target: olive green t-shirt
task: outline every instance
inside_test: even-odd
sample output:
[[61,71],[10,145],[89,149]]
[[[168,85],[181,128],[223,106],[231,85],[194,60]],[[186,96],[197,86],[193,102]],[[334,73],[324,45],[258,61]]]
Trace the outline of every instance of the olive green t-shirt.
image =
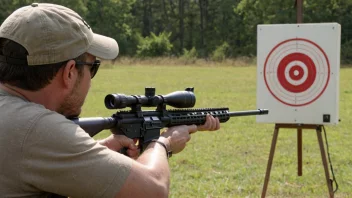
[[0,189],[1,197],[47,197],[49,192],[74,198],[82,197],[87,198],[114,197],[120,190],[130,172],[132,164],[132,159],[115,152],[100,144],[92,138],[80,127],[60,114],[49,110],[41,105],[30,102],[24,99],[10,94],[0,89]]

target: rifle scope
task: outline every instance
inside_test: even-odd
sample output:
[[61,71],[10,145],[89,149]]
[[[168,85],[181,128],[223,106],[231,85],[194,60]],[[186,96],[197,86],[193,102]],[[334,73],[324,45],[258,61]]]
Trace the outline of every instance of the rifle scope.
[[159,95],[155,96],[155,88],[151,87],[145,87],[145,95],[136,95],[114,94],[110,94],[106,96],[104,101],[106,108],[111,109],[121,109],[127,107],[131,107],[139,105],[143,107],[155,107],[159,105],[166,104],[176,108],[189,108],[194,106],[196,101],[194,93],[193,94],[194,88],[186,88],[185,91],[177,91],[170,93],[166,95]]

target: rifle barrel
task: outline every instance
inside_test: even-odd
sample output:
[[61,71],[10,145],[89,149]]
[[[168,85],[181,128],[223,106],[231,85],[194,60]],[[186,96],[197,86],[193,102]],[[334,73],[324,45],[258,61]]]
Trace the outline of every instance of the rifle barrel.
[[231,117],[238,116],[242,116],[255,115],[259,115],[268,114],[269,112],[269,110],[267,109],[260,109],[256,110],[243,111],[229,112],[229,116]]

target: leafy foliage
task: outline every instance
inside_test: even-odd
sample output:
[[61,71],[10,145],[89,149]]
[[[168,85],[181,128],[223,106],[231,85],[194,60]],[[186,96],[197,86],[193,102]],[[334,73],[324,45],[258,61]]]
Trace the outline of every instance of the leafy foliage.
[[158,36],[153,33],[149,36],[144,39],[142,39],[140,44],[137,46],[138,50],[137,51],[137,55],[140,57],[151,57],[164,56],[169,54],[170,53],[173,46],[170,42],[169,39],[171,33],[161,32]]
[[226,42],[224,42],[224,43],[216,48],[211,57],[212,60],[217,61],[221,61],[225,60],[228,56],[228,52],[230,48],[229,44]]
[[188,50],[184,48],[183,51],[183,55],[181,57],[185,62],[187,64],[191,63],[195,63],[197,59],[198,55],[198,53],[195,47],[194,47],[190,50]]
[[341,57],[343,57],[342,65],[343,64],[352,64],[352,40],[349,40],[348,42],[341,46]]

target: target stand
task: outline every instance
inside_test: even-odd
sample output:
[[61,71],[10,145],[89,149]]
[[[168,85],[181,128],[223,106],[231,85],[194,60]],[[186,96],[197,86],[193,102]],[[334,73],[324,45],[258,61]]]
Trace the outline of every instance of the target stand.
[[305,129],[312,129],[316,130],[317,137],[321,155],[323,165],[326,179],[326,181],[329,193],[329,197],[332,198],[334,197],[334,195],[332,183],[330,179],[327,160],[326,153],[324,147],[322,136],[322,126],[324,125],[300,124],[275,124],[274,132],[272,140],[266,172],[265,177],[262,193],[261,197],[264,198],[266,195],[266,193],[270,177],[271,169],[273,161],[275,150],[280,127],[281,128],[290,128],[297,129],[297,144],[298,172],[298,176],[302,176],[302,130]]

